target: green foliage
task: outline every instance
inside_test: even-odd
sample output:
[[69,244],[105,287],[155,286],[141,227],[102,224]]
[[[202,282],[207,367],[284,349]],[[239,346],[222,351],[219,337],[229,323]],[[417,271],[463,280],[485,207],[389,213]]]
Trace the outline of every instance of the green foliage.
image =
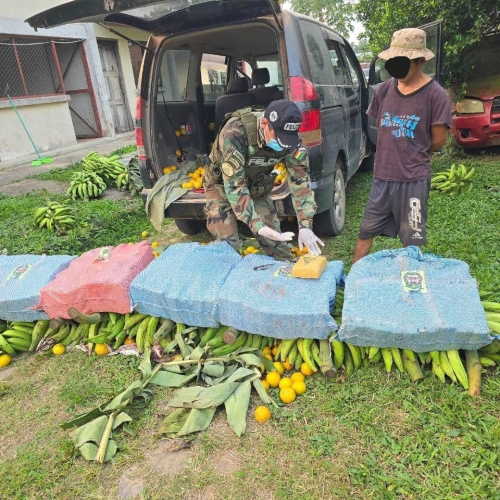
[[290,3],[293,11],[307,15],[316,19],[330,26],[344,36],[347,37],[353,29],[354,11],[354,4],[349,1],[341,0],[291,0]]
[[415,27],[443,18],[445,59],[443,75],[445,86],[453,86],[463,83],[472,69],[474,64],[473,54],[480,48],[485,36],[498,30],[500,25],[500,8],[497,0],[478,0],[474,2],[465,2],[461,0],[449,0],[445,2],[430,0],[360,0],[356,6],[356,10],[359,20],[363,23],[366,30],[364,34],[368,39],[371,48],[374,53],[378,53],[389,43],[393,32],[402,28]]

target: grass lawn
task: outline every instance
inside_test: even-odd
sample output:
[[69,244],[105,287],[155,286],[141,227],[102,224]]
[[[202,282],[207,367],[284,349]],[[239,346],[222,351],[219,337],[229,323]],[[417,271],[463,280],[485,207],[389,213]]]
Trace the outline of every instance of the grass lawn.
[[[249,412],[247,434],[239,439],[231,432],[222,415],[187,447],[180,441],[158,440],[155,432],[165,412],[161,404],[166,390],[158,388],[153,402],[132,425],[129,434],[122,431],[116,435],[120,450],[112,462],[103,466],[84,461],[74,448],[69,433],[57,425],[107,400],[137,377],[138,360],[120,356],[100,358],[73,353],[56,358],[50,355],[28,356],[15,360],[15,374],[0,384],[0,499],[116,499],[118,490],[134,482],[143,484],[142,499],[235,500],[258,499],[420,499],[500,499],[500,369],[490,370],[483,378],[481,397],[473,400],[457,385],[443,384],[430,375],[420,384],[412,384],[407,376],[394,372],[387,376],[381,364],[357,370],[345,385],[317,376],[308,379],[308,391],[292,405],[273,410],[272,420],[259,425]],[[449,167],[455,160],[477,168],[472,192],[453,197],[431,192],[426,251],[467,261],[482,288],[496,289],[496,300],[500,300],[500,157],[488,156],[463,157],[444,155],[433,159],[434,171]],[[194,238],[181,235],[169,220],[158,234],[147,220],[140,199],[102,200],[75,203],[83,225],[71,235],[61,238],[34,227],[31,213],[43,200],[38,195],[12,197],[0,196],[0,249],[5,247],[12,254],[28,253],[75,254],[98,246],[139,241],[143,230],[151,232],[150,240],[166,244],[179,241],[211,241],[208,232]],[[348,268],[371,182],[371,174],[357,174],[349,184],[346,229],[340,237],[327,239],[325,254],[331,259],[342,259]],[[377,239],[373,251],[401,246],[397,240]],[[252,409],[260,402],[252,396]]]

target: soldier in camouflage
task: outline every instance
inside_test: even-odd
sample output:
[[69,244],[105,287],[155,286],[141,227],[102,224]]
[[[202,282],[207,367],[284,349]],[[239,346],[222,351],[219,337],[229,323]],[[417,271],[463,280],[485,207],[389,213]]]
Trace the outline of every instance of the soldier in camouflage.
[[270,196],[277,173],[274,169],[278,163],[284,163],[287,171],[287,181],[298,220],[299,228],[298,244],[301,249],[306,246],[311,254],[320,255],[323,244],[312,231],[312,222],[316,209],[314,197],[310,184],[307,148],[301,145],[298,132],[302,119],[301,112],[293,102],[286,100],[278,100],[271,103],[265,111],[257,111],[247,108],[233,113],[222,125],[219,133],[214,142],[210,157],[211,163],[204,176],[204,186],[207,202],[205,208],[208,229],[217,239],[227,241],[237,250],[241,247],[237,224],[237,219],[247,224],[265,252],[278,260],[290,260],[292,256],[289,244],[295,233],[281,233],[278,215]]

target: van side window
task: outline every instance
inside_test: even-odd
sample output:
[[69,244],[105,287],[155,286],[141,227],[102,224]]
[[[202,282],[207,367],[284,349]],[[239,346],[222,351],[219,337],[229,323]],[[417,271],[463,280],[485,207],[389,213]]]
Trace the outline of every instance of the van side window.
[[300,22],[301,30],[310,66],[313,83],[321,85],[333,85],[335,80],[328,50],[320,28],[318,25],[312,22],[301,20]]
[[340,87],[344,88],[347,97],[349,97],[355,93],[354,91],[353,84],[349,71],[345,65],[345,54],[343,57],[343,47],[340,46],[338,42],[331,40],[326,41],[329,50],[330,58],[333,67],[336,83]]
[[201,78],[204,100],[206,102],[215,102],[218,97],[226,94],[227,80],[227,67],[225,56],[210,54],[203,54],[201,64]]
[[267,68],[269,72],[270,78],[269,83],[265,86],[274,86],[278,85],[281,86],[283,81],[282,78],[281,67],[279,63],[279,58],[277,53],[275,55],[256,58],[255,61],[257,68]]
[[166,50],[163,54],[160,66],[157,91],[158,93],[158,100],[164,99],[171,102],[180,102],[186,100],[188,78],[189,66],[192,53],[188,50]]
[[357,89],[359,86],[359,79],[355,69],[354,68],[351,62],[345,49],[342,45],[341,49],[344,59],[351,78],[352,85]]

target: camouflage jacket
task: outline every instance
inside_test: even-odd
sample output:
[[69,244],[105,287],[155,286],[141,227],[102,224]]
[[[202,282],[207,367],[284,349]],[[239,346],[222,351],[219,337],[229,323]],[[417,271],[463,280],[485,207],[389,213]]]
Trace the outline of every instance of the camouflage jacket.
[[[249,226],[253,233],[257,233],[265,224],[255,210],[248,186],[248,182],[254,169],[265,170],[268,176],[279,162],[285,163],[287,174],[286,178],[292,197],[292,201],[298,220],[299,228],[311,228],[313,217],[316,211],[316,205],[313,192],[310,186],[309,165],[306,147],[300,147],[295,151],[275,152],[264,145],[258,144],[266,154],[261,159],[258,152],[250,156],[246,133],[241,119],[236,117],[229,120],[219,134],[219,150],[221,154],[221,170],[226,194],[237,218]],[[256,117],[261,118],[263,113],[255,113]]]

